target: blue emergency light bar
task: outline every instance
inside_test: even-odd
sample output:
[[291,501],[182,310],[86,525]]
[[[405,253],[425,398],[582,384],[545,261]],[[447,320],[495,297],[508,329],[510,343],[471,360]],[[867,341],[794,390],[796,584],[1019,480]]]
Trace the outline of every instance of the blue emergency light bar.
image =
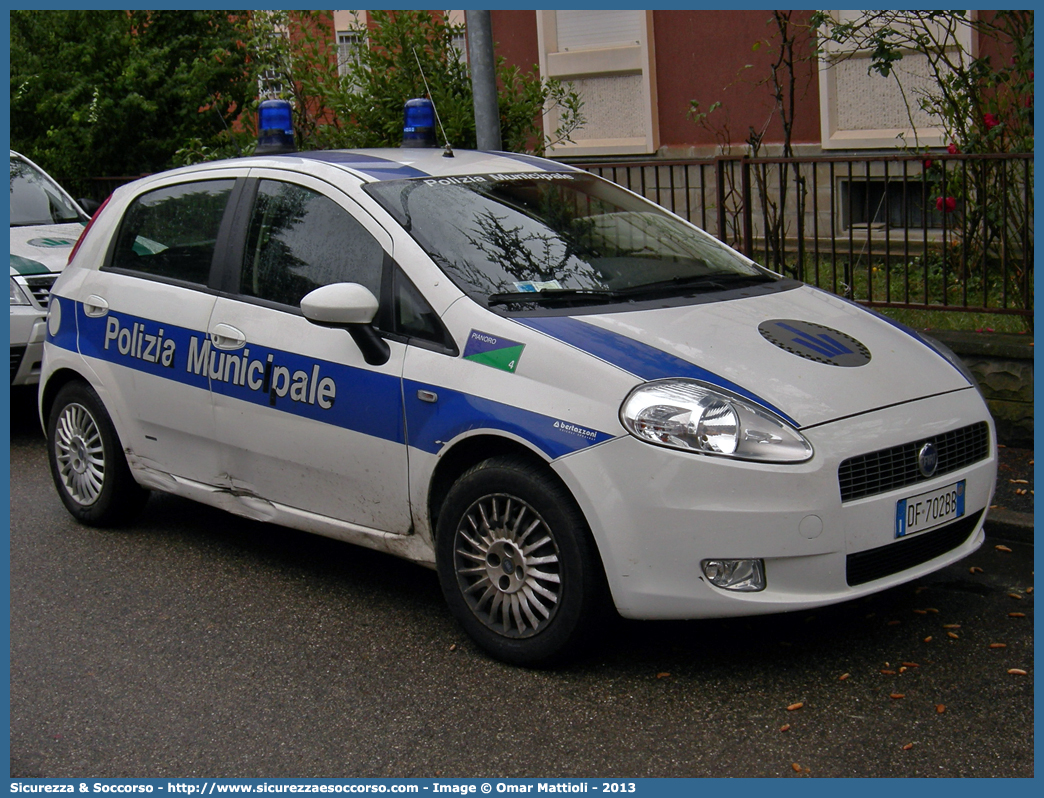
[[258,139],[254,154],[261,155],[294,152],[296,148],[293,134],[292,107],[287,100],[265,100],[260,105],[258,111]]
[[436,147],[435,132],[435,115],[434,106],[431,100],[424,98],[415,98],[407,101],[404,108],[403,147]]

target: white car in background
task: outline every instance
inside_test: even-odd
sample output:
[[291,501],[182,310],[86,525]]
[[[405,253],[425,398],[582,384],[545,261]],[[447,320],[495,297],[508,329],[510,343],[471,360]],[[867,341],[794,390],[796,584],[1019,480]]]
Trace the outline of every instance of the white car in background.
[[81,206],[38,166],[20,154],[10,151],[10,246],[11,258],[10,289],[11,324],[11,385],[29,385],[39,381],[46,312],[51,288],[58,274],[66,265],[73,247],[89,218]]

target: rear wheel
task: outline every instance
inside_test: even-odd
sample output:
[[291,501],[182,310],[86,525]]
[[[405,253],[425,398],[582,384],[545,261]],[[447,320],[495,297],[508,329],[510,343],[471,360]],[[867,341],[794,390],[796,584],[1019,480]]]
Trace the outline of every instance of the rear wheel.
[[92,388],[80,382],[66,384],[59,392],[49,415],[48,432],[48,454],[53,479],[60,497],[71,514],[83,523],[98,526],[113,526],[128,522],[140,512],[148,497],[148,491],[137,484],[131,474],[114,427],[98,396]]
[[505,457],[487,460],[466,471],[450,489],[439,517],[437,535],[437,563],[441,586],[451,609],[470,636],[492,656],[513,664],[535,666],[549,664],[571,654],[590,630],[587,623],[599,610],[602,579],[599,561],[581,512],[568,492],[541,468],[525,460]]

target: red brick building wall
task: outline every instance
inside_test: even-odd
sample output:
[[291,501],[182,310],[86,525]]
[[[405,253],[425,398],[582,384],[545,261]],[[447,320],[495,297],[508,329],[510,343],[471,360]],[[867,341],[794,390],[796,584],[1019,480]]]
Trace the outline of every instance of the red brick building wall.
[[[759,132],[772,120],[764,135],[764,142],[782,143],[783,131],[778,114],[773,114],[774,102],[770,86],[757,84],[770,76],[775,48],[764,44],[755,50],[754,45],[777,34],[769,11],[715,11],[669,10],[655,12],[654,16],[660,140],[662,147],[711,146],[716,143],[712,132],[697,126],[687,116],[691,100],[698,100],[703,111],[718,100],[728,108],[729,125],[734,143],[746,140],[750,126]],[[805,47],[796,69],[797,81],[795,124],[792,139],[794,143],[818,143],[820,131],[817,69]],[[799,22],[807,22],[808,12],[801,12]],[[711,118],[725,119],[720,109]]]
[[[704,110],[718,100],[728,105],[729,125],[736,143],[746,140],[750,126],[760,133],[771,119],[763,137],[766,144],[783,142],[783,130],[777,114],[773,115],[774,101],[769,87],[755,84],[769,77],[774,48],[763,44],[755,49],[755,44],[769,39],[777,32],[770,11],[655,10],[654,15],[655,56],[658,117],[661,149],[712,148],[717,142],[713,132],[698,126],[687,117],[691,100],[698,100]],[[525,69],[539,62],[536,15],[534,11],[496,10],[491,13],[496,54]],[[793,143],[819,143],[820,131],[817,69],[806,47],[798,52],[796,106]],[[797,12],[794,20],[799,24],[806,23],[810,12]],[[715,114],[715,121],[725,119],[721,110]]]

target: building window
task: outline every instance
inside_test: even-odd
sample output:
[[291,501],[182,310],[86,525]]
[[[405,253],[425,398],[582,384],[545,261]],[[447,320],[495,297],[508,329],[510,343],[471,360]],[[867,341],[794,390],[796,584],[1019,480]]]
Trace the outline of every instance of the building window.
[[[652,154],[658,150],[659,141],[655,62],[653,55],[653,15],[651,11],[631,10],[565,10],[561,11],[537,11],[538,41],[541,74],[571,84],[583,101],[585,124],[571,135],[572,141],[555,144],[548,152],[557,156]],[[545,133],[550,136],[558,126],[558,114],[552,110],[544,116]]]
[[466,12],[463,10],[449,10],[445,12],[445,22],[452,28],[452,45],[457,52],[457,60],[461,63],[468,64],[469,60],[467,47],[466,28]]
[[337,31],[337,43],[338,75],[343,78],[348,74],[349,65],[358,60],[359,52],[365,44],[365,36],[359,31]]
[[[822,148],[827,149],[887,148],[905,145],[919,147],[944,145],[943,128],[940,120],[922,106],[920,99],[937,84],[938,78],[926,52],[907,51],[901,60],[893,64],[891,74],[886,78],[869,69],[872,52],[825,39],[819,59],[819,89]],[[932,38],[954,62],[968,57],[972,49],[971,28],[964,24],[951,30],[940,28]],[[866,29],[878,28],[890,21],[895,26],[902,26],[902,12],[889,16],[883,12],[837,10],[826,12],[838,22],[854,23]]]
[[840,180],[839,209],[843,229],[870,227],[874,229],[893,228],[917,229],[922,228],[937,229],[943,227],[942,214],[933,207],[935,196],[927,196],[924,184],[918,180],[857,180]]
[[469,63],[467,48],[467,42],[465,30],[461,30],[453,34],[452,39],[452,45],[458,54],[457,59],[462,63]]
[[640,45],[642,38],[642,16],[640,12],[628,10],[617,10],[581,11],[559,10],[556,14],[556,29],[559,52],[573,52],[581,50],[633,46]]
[[[359,61],[364,47],[368,46],[367,30],[368,26],[368,15],[366,11],[336,10],[332,12],[334,25],[338,75],[342,80],[347,77],[352,66]],[[347,87],[354,90],[359,87],[352,85]]]
[[265,66],[258,74],[258,93],[261,100],[286,98],[286,89],[285,78],[291,74],[289,39],[289,32],[285,27],[279,26],[272,29],[272,38],[268,46],[262,49],[258,54],[258,61]]

